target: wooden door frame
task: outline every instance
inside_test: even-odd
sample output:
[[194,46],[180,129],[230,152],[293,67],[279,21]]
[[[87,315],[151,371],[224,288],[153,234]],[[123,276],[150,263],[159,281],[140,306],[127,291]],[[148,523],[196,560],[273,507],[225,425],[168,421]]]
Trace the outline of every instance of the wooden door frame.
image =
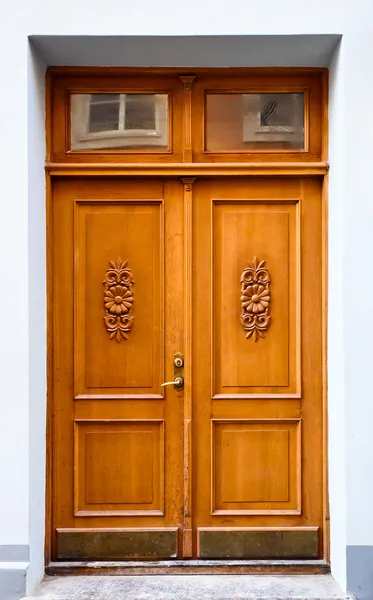
[[[184,69],[170,68],[132,68],[54,67],[47,70],[46,85],[46,228],[47,330],[47,406],[46,429],[46,500],[45,523],[45,562],[47,574],[119,574],[226,573],[248,574],[261,573],[291,574],[304,573],[322,573],[330,571],[330,527],[328,485],[328,407],[327,384],[328,230],[328,70],[316,68],[301,69],[297,68],[272,68],[268,69],[248,68],[217,69],[197,68]],[[217,178],[250,176],[261,177],[267,176],[286,177],[317,177],[322,180],[322,355],[323,396],[322,400],[323,434],[323,540],[324,560],[314,561],[276,561],[240,561],[239,565],[229,565],[229,561],[214,561],[214,566],[208,561],[175,560],[172,567],[167,561],[159,561],[157,566],[147,567],[145,563],[119,562],[117,566],[103,567],[92,569],[84,564],[70,563],[51,563],[52,511],[52,454],[53,386],[52,369],[53,359],[52,328],[53,306],[52,271],[52,197],[53,181],[57,178],[78,178],[87,177],[179,177],[186,187],[187,179],[210,176]],[[190,83],[198,73],[210,73],[216,75],[238,74],[247,77],[260,74],[281,76],[320,73],[322,82],[322,145],[321,160],[309,162],[301,161],[289,162],[285,160],[258,162],[244,162],[192,163],[190,149],[186,143],[182,163],[163,163],[139,162],[128,163],[106,162],[89,163],[81,162],[54,162],[52,151],[52,104],[51,95],[54,74],[76,76],[89,74],[97,76],[112,74],[146,76],[157,74],[180,75],[186,94],[186,102],[190,102]],[[184,121],[184,139],[189,139],[191,128],[191,111],[187,109]],[[187,325],[191,318],[189,307],[185,312],[184,321]],[[190,248],[186,245],[186,255],[190,257]]]

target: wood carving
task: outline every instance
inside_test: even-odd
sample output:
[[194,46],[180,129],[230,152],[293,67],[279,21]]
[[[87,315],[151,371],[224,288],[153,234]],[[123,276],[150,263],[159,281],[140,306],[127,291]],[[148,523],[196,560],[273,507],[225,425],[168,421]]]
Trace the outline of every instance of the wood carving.
[[247,332],[246,338],[251,338],[255,341],[260,337],[264,338],[264,333],[268,328],[271,318],[269,314],[270,304],[270,279],[268,270],[265,267],[265,260],[259,261],[256,256],[250,264],[243,272],[240,280],[241,284],[241,303],[242,309],[241,318],[241,322],[244,328]]
[[106,273],[106,278],[103,282],[105,286],[104,295],[104,301],[106,312],[104,319],[105,325],[110,335],[110,340],[115,338],[118,343],[123,339],[128,339],[128,334],[132,329],[134,322],[134,318],[131,313],[133,305],[133,295],[132,286],[134,283],[130,269],[127,266],[129,261],[123,261],[119,258],[115,261],[110,261],[110,266]]

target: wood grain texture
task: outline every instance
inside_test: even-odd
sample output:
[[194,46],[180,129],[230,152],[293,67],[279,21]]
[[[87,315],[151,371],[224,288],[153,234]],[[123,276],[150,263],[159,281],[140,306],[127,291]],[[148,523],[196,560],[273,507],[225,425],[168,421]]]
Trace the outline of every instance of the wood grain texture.
[[53,381],[53,349],[54,345],[52,324],[54,311],[53,300],[53,269],[51,248],[53,243],[52,197],[52,183],[50,174],[46,173],[46,247],[47,251],[46,272],[46,298],[47,320],[46,342],[47,350],[47,366],[46,373],[47,377],[46,414],[46,467],[45,480],[46,484],[45,521],[45,537],[44,556],[45,564],[49,564],[51,559],[52,525],[53,499],[53,454],[54,450],[53,441],[53,414],[54,404]]
[[[322,200],[323,204],[322,223],[322,362],[323,396],[322,400],[323,420],[323,515],[324,529],[323,533],[324,547],[324,556],[328,561],[330,558],[330,519],[329,496],[328,458],[328,356],[328,272],[328,200],[329,178],[328,174],[323,178],[322,185]],[[325,109],[327,113],[327,105]]]
[[[319,530],[316,556],[329,556],[329,520],[327,482],[327,386],[326,382],[327,280],[327,71],[318,69],[182,69],[76,69],[50,68],[47,75],[48,389],[48,431],[46,563],[58,557],[57,530],[123,530],[176,530],[176,557],[198,557],[198,529],[220,529],[229,520],[232,529],[248,528],[278,531],[310,526]],[[220,93],[280,90],[306,92],[304,152],[205,152],[205,94],[213,89]],[[167,93],[169,97],[169,151],[70,151],[69,93]],[[270,275],[270,325],[257,343],[246,338],[241,322],[241,274],[255,256],[266,262]],[[119,258],[129,263],[133,279],[131,314],[135,317],[128,338],[116,344],[105,327],[104,278],[109,263]],[[159,385],[174,378],[173,355],[184,354],[184,391]],[[241,566],[239,572],[282,572],[285,567],[269,565]],[[198,566],[205,572],[231,572],[229,566]],[[312,565],[311,572],[322,572],[326,565]],[[124,558],[131,557],[131,549],[120,554]],[[99,556],[91,544],[91,557]],[[185,572],[185,565],[171,572]],[[69,569],[80,573],[81,565]]]
[[[159,199],[141,201],[130,199],[126,201],[100,200],[76,200],[74,217],[75,227],[75,312],[75,396],[83,394],[102,394],[157,393],[162,382],[164,338],[163,284],[164,272],[164,218],[163,201]],[[134,280],[135,298],[131,312],[134,322],[130,335],[131,339],[122,344],[106,343],[110,338],[107,332],[107,311],[104,305],[105,283],[108,264],[122,254],[129,259]],[[143,244],[137,244],[140,235],[145,239]],[[122,293],[123,286],[116,286],[118,293]]]
[[242,272],[240,280],[241,286],[241,313],[240,317],[241,323],[246,332],[246,338],[252,338],[255,343],[260,337],[264,338],[270,324],[271,318],[271,292],[270,288],[271,282],[271,277],[266,265],[266,261],[254,257]]
[[212,419],[212,437],[211,461],[211,515],[233,515],[237,516],[252,515],[301,515],[301,499],[302,495],[301,476],[301,419],[271,419],[263,420],[247,419],[237,420]]
[[321,72],[322,92],[322,121],[321,125],[322,129],[322,160],[328,160],[329,152],[329,138],[328,134],[329,128],[329,74],[328,70],[324,70]]
[[193,75],[181,75],[179,78],[183,86],[183,162],[192,162],[192,90],[192,86],[195,76]]
[[[183,396],[171,389],[162,394],[160,385],[170,374],[174,354],[183,344],[183,318],[178,308],[183,302],[183,275],[178,266],[183,261],[183,194],[180,183],[149,180],[124,181],[79,179],[54,181],[52,212],[53,367],[52,508],[52,556],[57,557],[56,529],[87,527],[87,516],[92,530],[103,528],[178,528],[183,518],[183,450],[181,442],[183,428]],[[109,338],[104,321],[103,282],[108,262],[114,256],[126,255],[133,268],[136,290],[133,308],[136,324],[127,340],[119,344]],[[163,216],[164,201],[168,207]]]
[[329,169],[329,162],[321,161],[314,162],[296,162],[288,163],[280,162],[230,163],[222,162],[212,163],[208,162],[202,163],[174,163],[154,165],[142,162],[128,164],[114,163],[103,164],[99,163],[64,163],[48,162],[45,167],[47,172],[51,175],[80,177],[93,176],[99,177],[106,176],[134,176],[143,175],[155,177],[174,176],[195,176],[199,175],[225,177],[249,175],[264,176],[280,175],[287,176],[310,176],[325,175]]
[[[54,162],[67,162],[88,163],[135,162],[137,157],[142,157],[142,162],[152,162],[158,164],[190,160],[191,155],[195,162],[242,162],[311,161],[320,160],[325,151],[322,141],[322,131],[325,124],[323,97],[326,93],[324,70],[285,70],[231,69],[228,74],[218,70],[186,70],[181,74],[172,69],[156,69],[152,72],[129,69],[106,71],[103,84],[102,70],[50,70],[48,71],[51,81],[51,102],[49,118],[53,119],[52,135],[48,143],[47,156],[51,156]],[[252,150],[248,152],[205,152],[205,97],[208,92],[237,93],[263,92],[273,93],[279,90],[283,92],[303,92],[306,98],[304,127],[306,143],[303,151],[274,151]],[[152,149],[70,151],[70,95],[74,93],[102,93],[103,87],[106,93],[138,93],[169,94],[169,116],[170,150]],[[193,94],[189,88],[196,74],[196,79],[192,85]],[[190,138],[190,121],[193,129]]]
[[74,509],[76,517],[109,516],[164,515],[164,420],[145,421],[141,420],[109,420],[101,421],[96,420],[74,420]]
[[[192,313],[193,303],[193,256],[192,252],[193,236],[193,190],[194,178],[182,178],[184,189],[184,291],[185,295],[184,302],[184,340],[185,356],[184,375],[185,379],[184,388],[184,521],[183,544],[183,557],[189,557],[193,556],[192,541],[192,526],[193,482],[192,459],[193,450],[192,441],[192,361],[193,354],[192,345],[193,317]],[[189,81],[185,85],[189,86]]]
[[134,293],[133,288],[134,282],[132,273],[127,261],[123,261],[119,256],[116,260],[109,261],[109,264],[104,281],[104,286],[103,299],[106,311],[104,320],[110,339],[115,339],[118,344],[128,338],[128,334],[131,332],[135,319],[132,313],[133,309],[133,297]]
[[[194,527],[221,527],[229,520],[230,527],[319,527],[317,556],[323,557],[323,431],[322,392],[322,189],[319,181],[311,179],[251,179],[196,181],[194,187],[195,203],[193,217],[194,294],[193,315],[193,409],[194,485],[199,492],[194,495]],[[248,257],[260,256],[271,265],[271,291],[272,323],[265,337],[256,343],[246,338],[240,322],[240,276]],[[205,452],[208,439],[211,451]],[[210,480],[205,476],[208,470],[212,475]]]
[[[300,206],[300,199],[285,199],[281,201],[269,198],[263,201],[246,201],[242,197],[234,201],[229,199],[225,202],[212,199],[212,246],[211,253],[214,266],[212,285],[213,333],[214,394],[254,393],[301,394],[300,367],[301,360],[300,339]],[[270,331],[265,334],[265,341],[254,345],[238,325],[242,325],[240,283],[242,273],[248,264],[247,256],[251,256],[255,253],[271,265],[271,292],[272,298]]]
[[[140,502],[131,502],[108,483],[107,487],[112,496],[105,504],[94,489],[104,466],[89,471],[92,484],[87,499],[100,500],[94,509],[91,502],[75,503],[76,526],[89,515],[100,526],[104,518],[130,520],[136,514],[151,525],[179,525],[182,511],[183,532],[180,543],[186,556],[196,556],[196,525],[220,522],[228,516],[240,524],[290,526],[308,519],[321,528],[322,460],[320,398],[322,372],[314,367],[321,359],[321,191],[318,181],[289,179],[280,188],[276,180],[252,180],[249,185],[243,180],[169,182],[170,192],[164,228],[157,228],[151,237],[165,235],[165,247],[177,249],[165,263],[163,276],[161,267],[152,271],[166,281],[165,322],[167,332],[172,322],[180,337],[177,345],[173,334],[160,343],[166,355],[164,380],[173,379],[173,353],[185,348],[185,394],[167,388],[163,400],[156,395],[163,363],[159,357],[153,396],[145,393],[145,387],[132,388],[132,394],[109,394],[120,390],[101,379],[101,388],[79,388],[73,408],[66,398],[56,423],[58,452],[66,459],[55,462],[55,478],[63,477],[65,494],[56,496],[60,518],[69,511],[69,476],[66,467],[73,444],[69,431],[70,419],[100,419],[106,421],[105,432],[115,431],[116,419],[164,419],[178,423],[165,447],[165,470],[172,473],[165,495],[165,504],[175,497],[173,518],[162,516],[163,506],[154,492],[150,504],[141,482],[132,482]],[[59,182],[56,204],[60,232],[55,234],[56,256],[66,256],[55,282],[56,292],[65,281],[63,306],[55,315],[64,334],[56,348],[63,373],[56,372],[57,392],[72,373],[67,352],[66,341],[73,289],[71,265],[84,261],[84,252],[79,252],[79,261],[67,260],[67,251],[73,257],[74,243],[86,249],[73,225],[74,206],[100,207],[98,217],[106,209],[110,221],[113,208],[119,216],[143,209],[141,198],[134,201],[135,185],[138,195],[141,184],[128,183],[128,201],[113,179],[89,188],[87,180],[79,179],[72,185],[68,180]],[[240,257],[266,252],[266,239],[271,239],[270,254],[273,302],[280,308],[274,312],[271,336],[261,341],[264,351],[278,347],[282,361],[275,360],[268,381],[268,354],[259,363],[251,348],[261,348],[246,339],[240,324]],[[129,443],[119,436],[113,445],[109,438],[99,442],[112,449],[100,457],[103,466],[112,454],[113,469],[127,479],[114,450]],[[205,441],[211,440],[210,413],[213,419],[225,419],[228,438],[220,438],[208,454]],[[155,182],[143,184],[145,215],[159,209],[161,192],[150,194],[149,185],[160,186]],[[103,336],[96,352],[106,345],[119,350],[126,345],[111,342],[101,322]],[[293,428],[279,423],[291,419],[302,422],[303,436],[292,434]],[[145,246],[146,253],[152,247],[152,264],[156,265],[163,244]],[[77,294],[84,280],[97,281],[83,267],[76,285]],[[271,425],[247,425],[241,421],[247,419],[271,419]],[[109,228],[101,240],[112,255]],[[86,496],[83,477],[78,482],[77,498]],[[269,482],[263,480],[267,468],[275,469],[276,477]],[[222,251],[224,215],[228,215],[226,243]],[[231,378],[239,375],[237,364],[246,364],[241,377],[231,385]],[[169,449],[171,443],[178,445],[179,464]],[[250,475],[244,475],[251,456],[255,456]],[[292,341],[283,346],[283,325]],[[102,310],[102,291],[99,286],[94,289]],[[300,355],[306,345],[307,351],[300,374]],[[82,327],[86,327],[90,317],[89,309],[82,321]],[[141,364],[141,351],[130,357]],[[145,465],[133,464],[140,474],[145,471]],[[81,352],[81,344],[71,341],[76,352]],[[192,354],[197,372],[190,369]],[[213,472],[213,483],[204,475]],[[206,390],[210,390],[210,400],[206,402]],[[120,378],[126,374],[118,366]],[[110,378],[110,369],[105,369],[105,376]],[[200,490],[192,499],[192,489]],[[179,238],[171,231],[184,233]],[[94,252],[102,252],[97,243]],[[81,381],[90,382],[85,374]],[[234,459],[237,451],[242,459]],[[224,358],[215,359],[224,351]],[[140,263],[135,272],[141,273]],[[276,334],[276,320],[280,328]],[[185,269],[178,268],[184,261]]]

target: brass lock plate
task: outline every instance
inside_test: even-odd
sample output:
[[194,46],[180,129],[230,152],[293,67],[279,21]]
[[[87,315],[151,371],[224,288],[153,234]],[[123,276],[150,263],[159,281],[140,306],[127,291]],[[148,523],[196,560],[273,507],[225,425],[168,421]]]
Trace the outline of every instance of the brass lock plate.
[[[177,377],[182,377],[183,381],[184,379],[184,359],[183,354],[179,353],[175,353],[173,358],[174,370],[174,379]],[[182,391],[184,389],[184,385],[183,385],[175,387],[178,391]]]

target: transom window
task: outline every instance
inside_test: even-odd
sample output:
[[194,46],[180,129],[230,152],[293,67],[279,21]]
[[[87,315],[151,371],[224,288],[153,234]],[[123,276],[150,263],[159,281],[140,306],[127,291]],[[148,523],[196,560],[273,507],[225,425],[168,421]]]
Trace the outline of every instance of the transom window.
[[48,132],[50,145],[49,158],[60,163],[152,163],[156,164],[207,163],[214,165],[218,163],[315,162],[327,160],[326,123],[326,108],[327,72],[316,70],[290,70],[224,69],[186,69],[180,72],[174,68],[156,69],[111,68],[97,73],[92,68],[69,69],[65,75],[64,69],[51,69],[48,88],[50,110],[53,114],[53,125]]
[[259,149],[277,151],[303,150],[305,145],[304,124],[304,93],[206,93],[206,128],[205,151],[210,152],[246,152]]
[[71,150],[125,148],[140,148],[144,149],[156,146],[168,147],[168,94],[128,94],[110,93],[108,94],[71,94]]

